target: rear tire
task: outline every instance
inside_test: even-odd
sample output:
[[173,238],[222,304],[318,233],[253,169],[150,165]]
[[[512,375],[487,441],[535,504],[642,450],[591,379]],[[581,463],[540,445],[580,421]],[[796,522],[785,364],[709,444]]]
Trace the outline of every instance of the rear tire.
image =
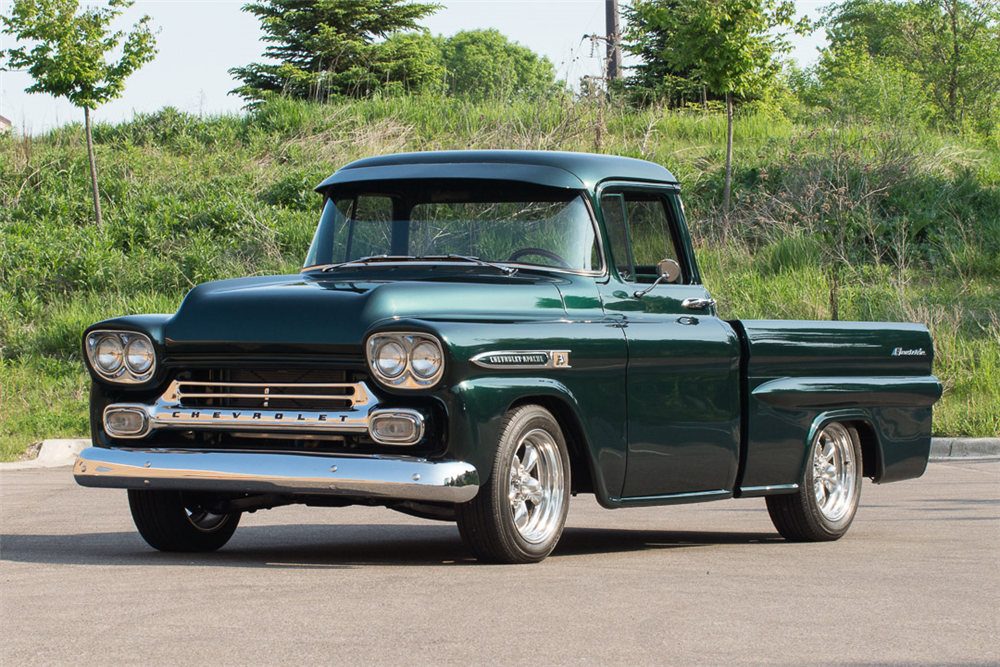
[[504,419],[490,477],[473,500],[456,506],[456,516],[461,536],[481,562],[513,564],[539,562],[551,553],[561,536],[568,510],[570,494],[570,462],[566,442],[558,423],[546,409],[536,405],[527,405],[508,412]]
[[133,520],[140,534],[149,545],[161,551],[172,552],[208,552],[217,550],[227,543],[238,526],[241,513],[215,514],[201,508],[195,495],[174,491],[146,490],[128,490],[128,497]]
[[794,494],[767,496],[766,503],[772,523],[781,535],[791,541],[833,541],[843,536],[851,525],[859,504],[863,470],[860,443],[857,431],[838,422],[832,422],[823,427],[817,435],[809,452],[809,463],[799,490]]

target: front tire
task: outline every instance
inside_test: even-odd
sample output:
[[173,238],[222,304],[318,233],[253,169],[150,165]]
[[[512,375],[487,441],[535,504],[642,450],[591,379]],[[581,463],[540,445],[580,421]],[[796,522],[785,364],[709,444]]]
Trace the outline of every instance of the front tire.
[[133,520],[140,534],[149,545],[161,551],[172,552],[208,552],[217,550],[227,543],[238,526],[241,513],[215,514],[202,508],[196,496],[176,491],[144,490],[128,490],[128,497]]
[[557,421],[546,409],[535,404],[514,409],[505,416],[490,478],[472,501],[456,506],[456,515],[461,535],[480,561],[496,563],[528,563],[541,561],[551,553],[561,536],[568,510],[570,493],[570,462],[565,439]]
[[769,496],[765,499],[772,522],[782,536],[791,541],[833,541],[843,536],[851,525],[859,504],[863,471],[860,442],[857,431],[838,422],[832,422],[819,431],[810,450],[810,462],[799,490],[795,494]]

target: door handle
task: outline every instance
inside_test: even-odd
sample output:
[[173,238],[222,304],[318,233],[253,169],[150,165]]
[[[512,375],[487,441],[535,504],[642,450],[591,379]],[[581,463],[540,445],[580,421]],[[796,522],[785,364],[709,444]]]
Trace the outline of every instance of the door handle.
[[712,298],[687,298],[682,302],[682,306],[688,309],[697,310],[704,310],[716,305],[716,300]]

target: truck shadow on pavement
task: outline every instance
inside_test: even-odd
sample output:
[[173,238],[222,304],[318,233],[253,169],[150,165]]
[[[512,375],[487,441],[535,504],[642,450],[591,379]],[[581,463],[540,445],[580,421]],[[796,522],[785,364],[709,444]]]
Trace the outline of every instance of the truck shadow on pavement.
[[[165,553],[152,550],[136,532],[115,532],[50,535],[0,534],[0,561],[81,565],[171,565],[238,567],[354,567],[368,565],[452,565],[477,563],[453,524],[401,525],[393,524],[349,525],[321,524],[241,527],[227,546],[215,553]],[[736,533],[700,531],[635,530],[602,528],[568,527],[551,559],[607,554],[726,545],[749,545],[785,542],[775,533]]]

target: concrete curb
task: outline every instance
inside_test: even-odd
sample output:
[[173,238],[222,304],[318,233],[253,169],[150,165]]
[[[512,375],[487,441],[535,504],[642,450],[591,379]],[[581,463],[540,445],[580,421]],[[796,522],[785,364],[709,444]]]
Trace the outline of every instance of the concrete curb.
[[[92,443],[89,439],[53,439],[43,441],[37,458],[33,460],[5,463],[0,463],[0,470],[12,470],[69,466],[73,465],[78,454]],[[931,460],[949,460],[971,458],[1000,457],[1000,438],[933,438],[930,453]]]
[[4,463],[0,463],[0,470],[13,470],[69,466],[73,465],[78,454],[84,449],[91,445],[90,439],[51,439],[43,441],[37,457],[33,460]]
[[1000,438],[933,438],[930,455],[932,459],[949,459],[979,457],[995,457],[1000,456]]

